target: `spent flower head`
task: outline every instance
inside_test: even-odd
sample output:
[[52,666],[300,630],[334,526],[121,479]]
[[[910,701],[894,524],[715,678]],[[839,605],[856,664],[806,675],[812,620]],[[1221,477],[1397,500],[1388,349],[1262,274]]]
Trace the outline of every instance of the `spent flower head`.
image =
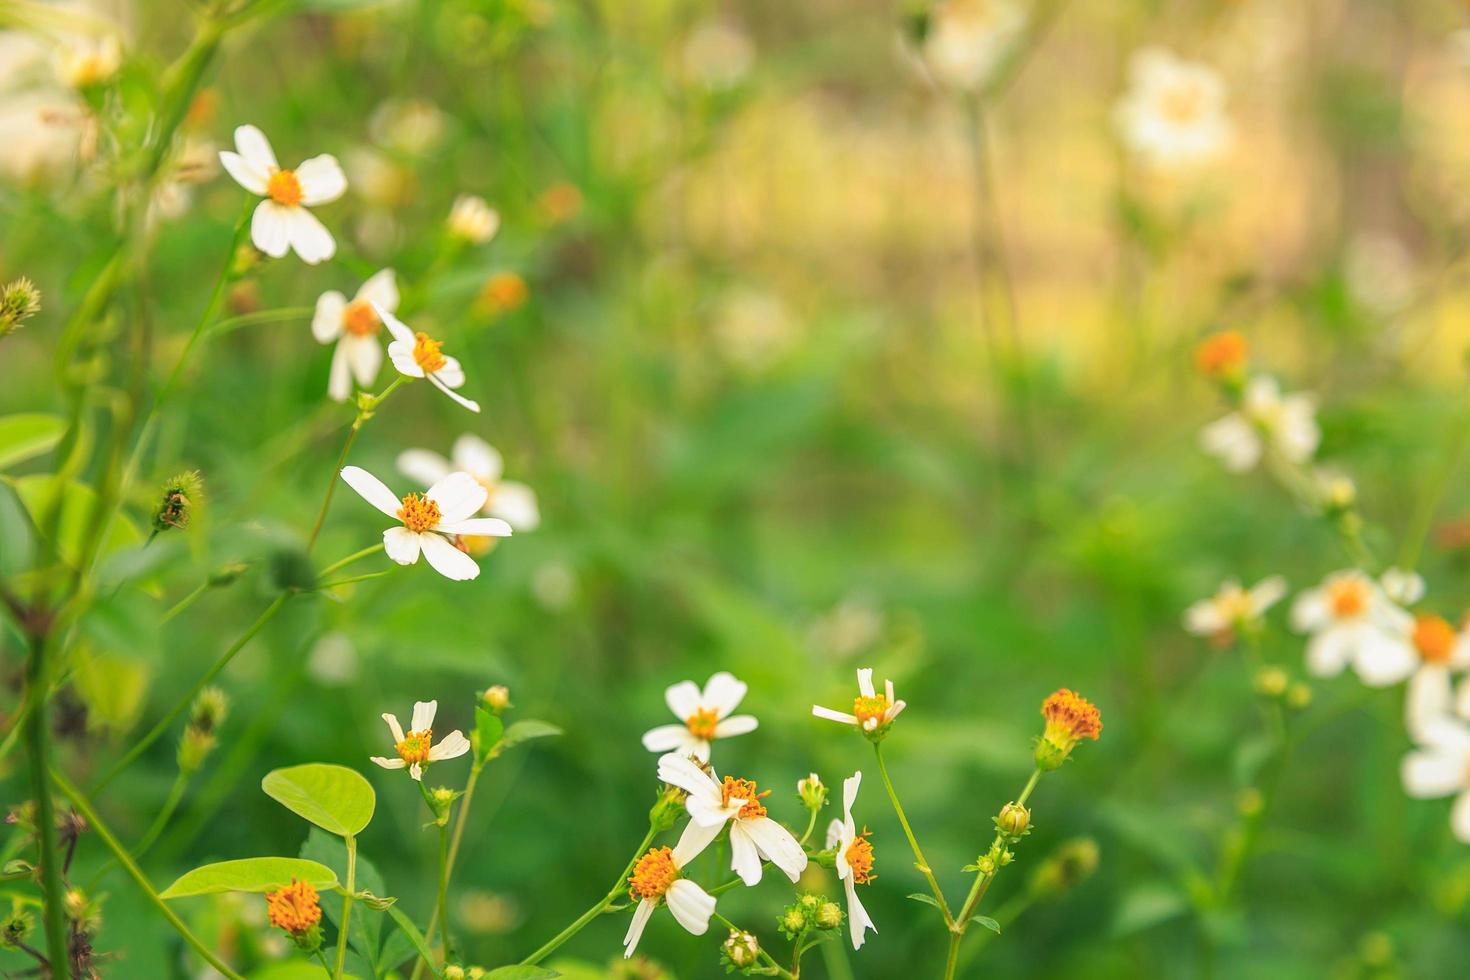
[[735,969],[744,970],[755,965],[759,960],[760,947],[756,936],[748,932],[732,929],[721,948],[723,958]]
[[18,328],[41,309],[41,294],[29,278],[21,277],[0,287],[0,339]]
[[313,951],[321,945],[320,923],[322,915],[317,891],[310,883],[293,879],[291,883],[275,891],[266,893],[267,914],[270,924],[288,933],[299,948],[306,951]]
[[1041,711],[1046,723],[1036,747],[1035,760],[1039,768],[1046,770],[1059,768],[1080,740],[1087,739],[1098,740],[1102,727],[1099,711],[1091,702],[1069,689],[1064,688],[1056,691],[1044,701]]
[[203,500],[202,479],[197,469],[178,474],[164,483],[160,502],[154,512],[153,526],[157,533],[172,529],[186,529],[193,518],[195,510]]

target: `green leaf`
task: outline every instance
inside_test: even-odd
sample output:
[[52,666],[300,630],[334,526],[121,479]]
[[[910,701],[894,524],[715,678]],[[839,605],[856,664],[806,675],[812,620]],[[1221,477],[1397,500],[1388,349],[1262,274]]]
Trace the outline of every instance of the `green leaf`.
[[0,470],[38,456],[54,448],[59,442],[65,432],[65,423],[60,417],[46,414],[26,413],[0,417]]
[[[332,974],[320,965],[299,959],[272,963],[250,973],[249,980],[330,980]],[[356,974],[346,973],[343,980],[360,980]]]
[[547,722],[535,720],[522,720],[507,727],[492,753],[497,756],[521,743],[535,739],[563,734],[560,728]]
[[[96,494],[89,486],[74,482],[62,485],[56,548],[63,560],[74,565],[79,558],[85,536],[88,532],[96,502]],[[8,479],[36,527],[40,528],[54,507],[56,499],[52,492],[53,477],[47,473]],[[141,543],[142,535],[124,514],[117,514],[112,521],[110,529],[100,548],[100,553],[104,554]]]
[[549,968],[533,965],[511,965],[494,969],[485,974],[485,980],[546,980],[562,976],[559,972]]
[[[346,845],[340,838],[317,827],[312,827],[301,849],[299,857],[321,863],[333,871],[341,883],[346,881],[347,852]],[[374,973],[382,972],[379,956],[381,943],[382,921],[380,916],[363,913],[360,907],[351,916],[349,931],[349,945],[363,958]],[[368,858],[360,854],[357,858],[354,885],[356,889],[382,895],[386,890],[381,874]],[[340,923],[341,901],[323,902],[323,914],[335,926]]]
[[500,740],[504,732],[504,724],[500,718],[483,707],[477,707],[474,745],[477,762],[482,763],[489,758],[492,750]]
[[160,894],[162,898],[171,899],[229,892],[244,892],[261,893],[279,888],[290,883],[293,879],[306,882],[319,890],[331,888],[337,884],[337,876],[331,869],[314,861],[281,857],[262,857],[226,861],[205,865],[184,874]]
[[999,923],[994,919],[990,917],[978,915],[974,915],[970,920],[988,929],[997,934],[1001,932]]
[[145,663],[127,657],[93,652],[89,643],[78,644],[75,657],[74,687],[86,706],[92,720],[120,731],[129,729],[136,719],[148,687],[151,671]]
[[931,895],[920,893],[914,893],[906,896],[908,899],[930,905],[936,908],[940,907],[936,899]]
[[370,783],[359,773],[346,767],[326,764],[306,764],[274,770],[266,775],[262,781],[263,791],[291,811],[327,831],[344,837],[359,834],[371,821],[375,808],[375,793]]
[[[434,955],[427,943],[410,918],[395,905],[387,909],[388,914],[398,926],[402,934],[406,936],[419,955],[428,962],[433,963]],[[395,964],[383,964],[389,966]]]

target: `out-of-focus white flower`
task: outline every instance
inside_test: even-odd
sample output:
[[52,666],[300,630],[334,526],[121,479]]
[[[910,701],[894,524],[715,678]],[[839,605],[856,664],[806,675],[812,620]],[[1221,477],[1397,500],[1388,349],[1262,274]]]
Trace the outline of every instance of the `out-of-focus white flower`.
[[1164,168],[1199,165],[1219,155],[1229,143],[1233,129],[1225,113],[1226,86],[1218,73],[1206,65],[1186,61],[1161,48],[1148,48],[1135,53],[1130,64],[1130,87],[1115,109],[1115,120],[1125,144],[1149,165]]
[[383,534],[384,549],[389,558],[401,565],[415,564],[421,552],[436,571],[453,580],[468,580],[479,576],[479,567],[471,557],[451,543],[450,537],[464,535],[505,537],[513,534],[510,526],[497,518],[471,518],[484,503],[485,489],[469,474],[454,473],[437,482],[423,494],[411,493],[399,500],[381,481],[360,467],[348,466],[341,473],[343,479],[365,500],[385,514],[401,522],[401,526],[388,529]]
[[568,608],[577,595],[577,579],[574,570],[564,562],[551,561],[542,564],[533,572],[531,583],[531,591],[537,602],[545,609],[556,612],[562,611]]
[[930,71],[941,84],[964,90],[975,90],[983,86],[1014,46],[1028,25],[1027,9],[1015,0],[946,0],[934,10],[923,46],[923,56]]
[[702,21],[694,27],[685,40],[682,52],[682,60],[685,77],[711,91],[722,91],[735,88],[747,78],[755,57],[755,50],[747,34],[725,18],[713,17]]
[[100,37],[77,36],[68,38],[62,42],[57,51],[57,70],[61,81],[72,89],[80,90],[106,84],[117,74],[122,62],[122,47],[120,38],[113,34],[107,34]]
[[855,950],[862,947],[867,930],[878,931],[858,897],[855,885],[868,883],[873,877],[874,855],[868,831],[857,832],[852,813],[862,775],[860,770],[843,781],[843,819],[833,819],[828,829],[826,844],[828,849],[835,849],[836,868],[846,891],[851,944]]
[[1402,241],[1393,235],[1366,232],[1354,235],[1348,244],[1343,263],[1343,272],[1348,292],[1362,307],[1381,316],[1391,316],[1403,311],[1412,301],[1415,290],[1415,274],[1414,259]]
[[812,713],[818,717],[859,727],[864,733],[873,733],[887,728],[906,707],[906,702],[895,698],[893,682],[889,679],[885,683],[885,691],[881,694],[876,691],[872,679],[874,671],[870,668],[857,669],[859,695],[855,698],[852,714],[819,706],[813,706]]
[[1419,662],[1407,684],[1405,718],[1410,735],[1417,735],[1437,720],[1451,714],[1455,707],[1452,674],[1470,669],[1470,637],[1463,631],[1459,632],[1446,620],[1436,615],[1422,614],[1414,618],[1409,640]]
[[1447,717],[1429,724],[1415,736],[1420,746],[1408,753],[1401,766],[1402,783],[1409,796],[1422,799],[1455,796],[1450,818],[1451,827],[1458,840],[1470,843],[1470,729],[1462,722]]
[[[335,401],[345,401],[351,393],[354,377],[360,387],[368,387],[376,378],[382,363],[383,349],[378,338],[383,325],[374,307],[396,312],[400,297],[393,269],[383,269],[364,282],[350,302],[337,290],[327,291],[319,297],[312,323],[312,334],[320,344],[336,343],[329,371],[328,394]],[[447,474],[447,470],[436,478],[424,481],[427,486]]]
[[854,656],[872,646],[881,636],[884,623],[883,612],[865,596],[853,595],[845,598],[829,612],[815,621],[809,632],[809,641],[812,646],[840,659]]
[[1317,505],[1326,511],[1342,511],[1353,507],[1357,498],[1357,487],[1352,478],[1342,471],[1328,467],[1318,467],[1312,472]]
[[647,750],[660,753],[675,752],[696,757],[702,762],[709,762],[711,741],[747,733],[758,728],[757,718],[749,715],[732,715],[747,693],[747,685],[723,670],[711,676],[702,690],[692,681],[682,681],[666,689],[665,700],[669,708],[683,723],[656,727],[643,734],[642,743]]
[[500,214],[481,197],[472,195],[460,195],[453,203],[446,223],[451,234],[473,244],[483,244],[491,239],[500,227]]
[[446,127],[445,114],[431,102],[417,98],[386,100],[375,109],[369,118],[368,131],[373,140],[382,146],[410,155],[421,155],[434,148],[443,138]]
[[367,146],[355,146],[344,154],[344,167],[355,195],[371,204],[384,208],[400,207],[411,199],[415,185],[413,173],[377,149]]
[[1422,576],[1416,572],[1391,566],[1380,575],[1380,584],[1386,596],[1392,601],[1403,606],[1412,606],[1422,599],[1426,591],[1426,583]]
[[1410,641],[1414,618],[1389,599],[1375,580],[1355,569],[1330,574],[1320,586],[1299,593],[1290,612],[1293,629],[1310,635],[1306,653],[1307,670],[1319,677],[1334,676],[1351,664],[1362,680],[1371,686],[1387,686],[1407,679],[1420,661]]
[[454,442],[449,459],[426,449],[409,449],[400,454],[397,460],[398,469],[405,475],[426,485],[432,484],[453,472],[465,472],[475,478],[486,489],[487,497],[482,509],[485,515],[502,519],[517,532],[529,532],[539,526],[539,508],[534,490],[522,483],[502,480],[503,458],[495,448],[476,436],[464,433]]
[[403,375],[414,378],[426,378],[434,387],[470,411],[478,413],[481,409],[477,402],[465,398],[454,391],[465,383],[465,377],[462,367],[456,358],[441,353],[442,344],[422,332],[413,332],[403,323],[381,306],[374,306],[375,310],[394,338],[388,347],[388,355],[395,368]]
[[397,758],[371,757],[371,761],[384,768],[392,770],[408,768],[410,777],[421,782],[423,770],[431,763],[449,760],[466,754],[472,748],[469,740],[458,730],[452,731],[437,743],[433,742],[432,726],[437,709],[437,701],[415,703],[412,714],[410,729],[406,734],[393,713],[385,713],[381,716],[387,724],[393,737]]
[[1215,595],[1192,604],[1186,611],[1184,617],[1184,628],[1192,634],[1227,641],[1238,631],[1255,627],[1260,623],[1265,611],[1286,595],[1287,585],[1280,575],[1266,578],[1250,589],[1244,589],[1238,581],[1230,580],[1224,583]]
[[1311,459],[1320,441],[1320,430],[1315,419],[1315,398],[1302,392],[1283,396],[1275,379],[1259,375],[1248,382],[1240,409],[1206,426],[1200,436],[1202,448],[1222,461],[1231,472],[1243,472],[1253,468],[1268,449],[1288,462],[1299,464]]
[[691,818],[680,838],[676,850],[686,863],[709,846],[728,823],[730,827],[731,867],[748,887],[758,884],[762,876],[762,859],[770,860],[795,883],[806,868],[808,859],[801,845],[789,831],[769,817],[761,799],[770,792],[760,793],[753,781],[726,776],[722,781],[684,755],[670,753],[660,758],[658,768],[659,779],[688,792],[686,808]]
[[748,287],[737,287],[722,296],[714,317],[713,334],[718,350],[729,363],[746,372],[757,373],[768,369],[792,349],[799,338],[797,326],[789,310],[780,298],[766,291]]
[[704,935],[717,901],[696,883],[682,876],[681,870],[691,857],[669,847],[654,847],[642,856],[635,865],[629,884],[629,896],[639,900],[623,942],[625,958],[631,957],[654,910],[661,904],[666,904],[678,923],[692,935]]
[[357,652],[349,637],[342,632],[330,632],[323,635],[312,647],[307,659],[307,671],[313,679],[324,686],[339,687],[349,685],[357,679],[359,673]]
[[182,216],[193,202],[193,186],[213,180],[219,170],[217,146],[210,141],[187,138],[177,156],[161,175],[155,187],[149,209],[148,220],[152,222],[159,220],[174,220]]
[[323,154],[310,158],[294,170],[281,169],[269,142],[259,128],[245,124],[234,131],[236,151],[220,151],[220,161],[232,178],[249,192],[264,198],[254,211],[251,226],[251,238],[256,247],[269,256],[280,258],[293,249],[303,261],[314,265],[335,255],[335,241],[327,230],[307,208],[337,200],[347,189],[346,177],[334,156]]

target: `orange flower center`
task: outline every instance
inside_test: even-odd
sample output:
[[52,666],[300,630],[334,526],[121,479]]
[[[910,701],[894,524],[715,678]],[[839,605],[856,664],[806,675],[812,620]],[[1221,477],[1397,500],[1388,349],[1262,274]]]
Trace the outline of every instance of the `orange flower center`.
[[290,884],[274,892],[268,892],[266,896],[268,917],[271,925],[294,934],[304,933],[318,924],[321,918],[321,910],[318,903],[318,893],[309,883],[299,882],[293,878]]
[[877,877],[873,874],[874,860],[873,848],[868,838],[871,832],[865,827],[861,834],[856,836],[845,853],[845,858],[851,870],[854,883],[865,884]]
[[468,535],[455,535],[451,543],[460,551],[472,557],[480,557],[492,551],[496,546],[498,539],[490,536]]
[[1449,662],[1456,638],[1453,627],[1442,617],[1431,615],[1422,615],[1417,618],[1413,634],[1413,642],[1424,661],[1431,664],[1445,664]]
[[278,170],[269,177],[265,194],[273,201],[284,206],[293,207],[301,204],[303,193],[299,179],[293,171],[287,170]]
[[415,362],[428,374],[433,373],[446,365],[447,360],[441,352],[441,343],[432,339],[426,334],[418,331],[415,336],[415,344],[412,352]]
[[679,872],[673,861],[671,847],[651,848],[638,862],[630,878],[629,892],[634,898],[641,899],[656,900],[662,897],[679,876]]
[[770,793],[770,791],[758,792],[756,782],[727,776],[723,780],[722,792],[723,802],[727,807],[733,798],[746,801],[737,815],[742,819],[753,819],[766,816],[767,810],[759,801]]
[[885,694],[876,694],[872,697],[860,696],[855,699],[853,713],[864,725],[871,720],[875,720],[881,724],[890,706]]
[[347,305],[342,314],[342,322],[344,330],[351,335],[360,336],[370,336],[378,333],[381,328],[381,321],[369,302],[358,300]]
[[1340,619],[1350,619],[1358,617],[1367,612],[1370,597],[1368,586],[1362,580],[1355,578],[1348,578],[1333,582],[1328,587],[1328,602],[1334,616]]
[[717,710],[700,707],[686,719],[686,724],[689,730],[694,737],[708,741],[714,738],[719,720]]
[[396,744],[395,749],[400,758],[406,763],[410,765],[417,763],[421,765],[428,763],[432,737],[432,729],[424,729],[407,733],[404,739]]
[[418,533],[432,530],[438,526],[441,518],[441,513],[437,503],[426,496],[411,492],[402,499],[402,506],[396,514],[408,530]]
[[1177,124],[1184,124],[1196,121],[1203,113],[1205,101],[1203,86],[1195,83],[1186,83],[1173,86],[1161,96],[1159,105],[1161,113],[1168,120]]
[[1056,744],[1069,746],[1084,738],[1095,740],[1099,739],[1102,726],[1098,709],[1083,697],[1068,689],[1060,689],[1048,697],[1041,708],[1046,722],[1044,738]]
[[1244,337],[1238,331],[1225,331],[1207,338],[1196,347],[1195,356],[1196,364],[1201,373],[1207,376],[1216,378],[1233,374],[1239,371],[1245,364],[1248,352],[1248,346]]

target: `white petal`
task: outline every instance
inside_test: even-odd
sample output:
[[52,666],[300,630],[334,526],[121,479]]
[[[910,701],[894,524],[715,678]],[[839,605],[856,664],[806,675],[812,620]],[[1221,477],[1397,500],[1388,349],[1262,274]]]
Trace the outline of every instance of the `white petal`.
[[1255,466],[1262,454],[1263,446],[1258,432],[1250,422],[1237,413],[1232,413],[1206,426],[1200,434],[1201,447],[1208,453],[1220,459],[1230,472],[1244,472]]
[[858,683],[862,696],[868,698],[872,698],[876,696],[876,691],[872,682],[873,668],[862,668],[857,671]]
[[857,895],[854,882],[850,877],[845,883],[845,887],[848,903],[849,927],[851,941],[854,950],[860,949],[865,940],[865,931],[870,929],[876,933],[876,928]]
[[340,402],[346,400],[352,392],[352,380],[347,342],[343,339],[334,348],[330,363],[327,393],[332,400]]
[[367,387],[375,380],[381,367],[383,356],[382,349],[375,337],[363,336],[346,336],[339,342],[339,346],[345,347],[348,366],[360,386]]
[[716,900],[694,882],[685,878],[680,878],[673,883],[665,895],[665,900],[671,912],[680,925],[693,935],[702,935],[707,931],[710,918],[713,914],[716,906]]
[[647,899],[642,899],[636,907],[623,941],[625,949],[624,958],[631,957],[646,927],[648,921],[655,907],[655,903]]
[[665,695],[666,704],[675,716],[686,721],[698,711],[701,706],[700,701],[700,690],[694,682],[686,680],[673,685],[666,690]]
[[312,323],[313,336],[320,343],[326,344],[340,336],[343,332],[342,315],[346,305],[346,299],[340,291],[331,290],[322,294],[317,302]]
[[302,203],[307,206],[324,204],[339,198],[347,190],[347,179],[335,157],[329,154],[322,154],[304,161],[295,171],[302,193]]
[[389,713],[384,713],[382,717],[389,727],[395,743],[403,741],[405,734],[395,714]]
[[340,473],[344,481],[365,500],[386,515],[398,519],[398,512],[401,507],[401,501],[382,482],[362,468],[355,466],[345,466]]
[[[395,340],[403,342],[411,349],[415,339],[414,332],[395,316],[392,311],[377,303],[372,303],[374,310]],[[423,376],[421,372],[416,376]]]
[[421,540],[423,536],[400,526],[384,530],[383,539],[385,554],[392,560],[401,565],[416,564],[422,548]]
[[436,762],[456,758],[470,751],[472,743],[458,730],[453,730],[439,742],[431,747],[428,759],[432,762]]
[[438,505],[441,524],[452,524],[464,521],[481,509],[487,495],[486,489],[468,473],[454,472],[434,483],[426,493],[426,497]]
[[268,175],[279,169],[276,157],[268,140],[257,127],[248,124],[237,127],[234,133],[235,146],[240,156],[256,170]]
[[748,733],[755,730],[758,726],[758,721],[754,716],[746,715],[738,715],[725,719],[717,724],[714,734],[715,738],[726,738]]
[[655,727],[644,734],[641,741],[648,751],[661,752],[678,751],[682,754],[688,754],[687,745],[690,749],[694,740],[685,724],[673,724]]
[[411,719],[411,731],[422,731],[426,729],[431,729],[437,712],[437,700],[425,702],[421,701],[415,703]]
[[724,822],[707,826],[691,820],[685,827],[671,855],[676,865],[682,867],[687,865],[708,847],[720,833],[724,826]]
[[409,767],[410,776],[416,781],[422,781],[422,767],[420,763],[415,762]]
[[763,856],[768,859],[787,875],[792,882],[796,882],[808,864],[808,858],[801,845],[790,831],[769,817],[758,817],[751,820],[741,820],[732,826],[732,841],[737,830],[748,834]]
[[410,449],[401,453],[396,460],[396,465],[399,471],[417,483],[426,487],[431,486],[452,472],[450,462],[437,453],[422,449]]
[[1403,681],[1413,673],[1420,660],[1407,638],[1388,634],[1375,627],[1365,626],[1359,630],[1359,636],[1354,663],[1355,669],[1365,684],[1375,687],[1389,686]]
[[1285,596],[1287,589],[1287,584],[1285,578],[1276,574],[1261,581],[1249,591],[1250,603],[1252,611],[1258,617]]
[[446,387],[456,389],[462,387],[465,381],[465,375],[460,361],[455,357],[444,355],[444,364],[434,372],[434,377]]
[[1450,820],[1452,831],[1459,840],[1466,843],[1470,843],[1470,791],[1459,793],[1452,807]]
[[678,753],[668,753],[658,759],[658,774],[659,780],[701,797],[712,797],[717,800],[722,799],[722,795],[714,779],[685,755]]
[[478,402],[461,396],[442,383],[439,379],[439,372],[427,376],[430,383],[446,395],[471,412],[480,413],[480,408]]
[[528,532],[536,529],[540,522],[539,508],[535,492],[528,486],[522,483],[511,481],[504,481],[497,486],[487,503],[487,512],[492,516],[503,519],[515,530]]
[[[839,819],[833,819],[828,826],[825,839],[825,848],[829,850],[838,847],[842,840],[844,825],[843,821]],[[839,851],[839,860],[841,860],[841,855]]]
[[1401,766],[1401,776],[1405,791],[1409,796],[1419,798],[1432,798],[1445,796],[1463,789],[1465,784],[1467,758],[1463,753],[1432,750],[1415,750],[1406,755]]
[[395,770],[404,768],[406,764],[404,760],[399,758],[370,757],[370,761],[388,770]]
[[846,724],[859,725],[859,720],[855,715],[819,706],[813,706],[812,711],[814,716]]
[[732,800],[729,806],[724,803],[722,794],[712,799],[707,795],[689,795],[685,802],[691,821],[706,826],[722,826],[736,814],[745,801],[736,802]]
[[434,533],[427,533],[421,536],[424,556],[432,567],[447,578],[457,581],[472,580],[479,575],[480,569],[474,560],[451,544],[446,538]]
[[331,258],[335,253],[335,242],[329,231],[325,227],[311,212],[302,207],[287,208],[287,226],[291,247],[304,262],[314,265]]
[[448,523],[441,522],[438,529],[442,532],[448,534],[467,535],[487,537],[512,537],[512,527],[506,522],[497,518],[474,518],[472,519]]
[[723,718],[737,707],[747,692],[747,685],[735,678],[731,673],[721,671],[711,676],[704,687],[701,697],[701,702],[704,707],[716,710],[718,717]]
[[1356,631],[1351,627],[1331,627],[1312,636],[1306,649],[1306,665],[1309,672],[1318,677],[1330,677],[1339,674],[1351,658]]
[[482,439],[471,434],[463,434],[455,440],[452,449],[452,456],[455,466],[487,482],[493,483],[500,479],[503,469],[503,460],[501,454],[493,447]]
[[1406,693],[1405,722],[1411,736],[1423,731],[1429,724],[1450,714],[1453,702],[1452,684],[1449,670],[1442,665],[1426,664],[1419,668],[1409,680]]
[[231,151],[220,151],[219,156],[220,162],[225,170],[238,184],[251,193],[258,196],[265,196],[268,184],[269,174],[253,165],[241,155]]
[[270,200],[263,200],[257,206],[252,216],[251,237],[253,244],[262,252],[274,258],[283,257],[289,249],[291,233],[290,218],[292,211],[297,209],[289,209]]
[[1298,632],[1312,632],[1323,628],[1332,618],[1324,590],[1320,588],[1313,588],[1301,592],[1293,602],[1290,613],[1291,627]]
[[857,771],[851,776],[844,780],[843,787],[843,803],[844,815],[847,820],[851,821],[851,812],[861,783],[862,775],[861,771]]
[[760,883],[762,875],[762,863],[756,844],[745,831],[743,822],[737,821],[731,824],[730,839],[731,849],[731,868],[747,886],[752,887]]
[[385,268],[376,273],[364,282],[355,295],[354,300],[358,302],[366,302],[378,308],[386,309],[391,312],[396,311],[400,301],[400,294],[396,282],[396,277],[393,269]]
[[1193,635],[1208,636],[1217,635],[1231,625],[1221,613],[1219,605],[1212,599],[1197,601],[1187,608],[1184,614],[1183,623],[1185,630]]
[[388,356],[394,367],[399,373],[412,378],[423,378],[425,374],[413,356],[413,339],[408,340],[395,340],[390,343],[387,349]]

